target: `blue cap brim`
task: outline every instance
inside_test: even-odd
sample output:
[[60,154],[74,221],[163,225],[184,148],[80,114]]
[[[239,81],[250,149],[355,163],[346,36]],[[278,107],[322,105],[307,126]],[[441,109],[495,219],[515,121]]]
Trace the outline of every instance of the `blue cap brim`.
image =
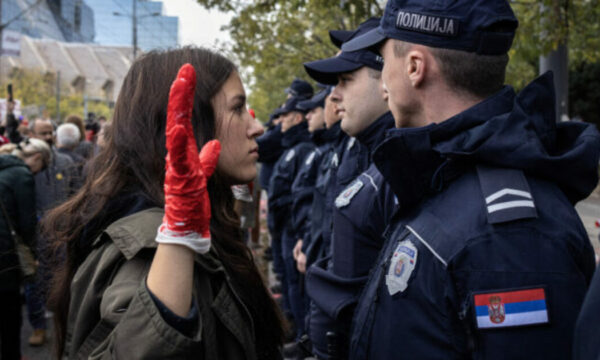
[[371,48],[375,46],[380,43],[387,38],[383,33],[383,29],[380,26],[376,28],[369,31],[364,34],[353,39],[347,42],[342,45],[342,51],[348,52],[352,52],[365,49]]
[[336,85],[338,81],[338,74],[350,72],[354,71],[364,66],[363,64],[349,61],[338,57],[334,57],[326,59],[305,63],[304,65],[306,72],[315,80],[321,83],[329,85]]

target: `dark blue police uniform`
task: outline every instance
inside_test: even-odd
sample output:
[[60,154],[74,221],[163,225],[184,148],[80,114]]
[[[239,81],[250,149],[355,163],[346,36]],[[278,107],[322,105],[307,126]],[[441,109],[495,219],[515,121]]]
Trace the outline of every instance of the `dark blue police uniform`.
[[316,147],[306,157],[292,185],[292,196],[293,200],[292,207],[292,229],[295,234],[297,239],[302,239],[304,248],[304,241],[310,244],[310,235],[311,221],[314,216],[311,212],[316,180],[323,157],[329,153],[339,135],[339,125],[328,129],[323,129],[317,130],[311,134],[311,138]]
[[575,321],[594,270],[593,250],[573,204],[589,195],[597,183],[597,168],[600,149],[600,137],[595,127],[581,123],[555,123],[552,76],[546,73],[528,86],[517,96],[509,86],[471,108],[441,123],[419,128],[393,129],[374,155],[374,161],[399,200],[399,209],[385,234],[386,242],[362,295],[353,319],[350,359],[442,359],[466,358],[489,359],[566,359],[571,357],[571,342]]
[[[361,174],[338,194],[333,207],[333,233],[331,255],[317,262],[308,270],[306,284],[308,293],[313,303],[311,310],[310,335],[313,342],[313,349],[318,358],[328,358],[328,340],[326,336],[328,332],[336,332],[339,353],[347,342],[353,310],[363,287],[367,280],[368,273],[380,250],[383,243],[382,235],[396,207],[395,196],[375,166],[371,164],[366,171]],[[385,131],[394,127],[394,119],[389,111],[355,137],[371,154],[374,149],[384,138]]]
[[259,157],[257,161],[261,163],[261,168],[259,176],[259,185],[268,192],[269,183],[275,163],[281,156],[284,150],[281,142],[283,135],[281,131],[281,125],[277,125],[271,127],[261,136],[256,139],[258,146]]
[[280,239],[273,238],[274,255],[276,246],[281,244],[281,252],[285,273],[282,283],[287,284],[287,290],[284,285],[283,290],[287,292],[289,304],[295,319],[299,337],[304,331],[303,320],[299,321],[298,319],[304,319],[304,302],[300,292],[298,272],[293,257],[293,249],[297,240],[293,231],[292,223],[291,208],[293,200],[292,195],[292,184],[308,154],[314,149],[314,145],[311,141],[306,122],[305,121],[288,129],[283,135],[282,144],[286,150],[277,162],[274,168],[269,187],[270,196],[268,201],[269,211],[273,216],[274,222],[274,234],[280,234]]
[[600,360],[600,342],[598,339],[600,332],[600,271],[596,270],[590,287],[583,304],[576,324],[573,349],[573,360]]
[[305,237],[302,248],[303,253],[307,255],[307,268],[318,258],[324,256],[323,234],[324,224],[330,224],[331,218],[326,215],[331,215],[330,208],[333,204],[327,202],[336,173],[340,158],[339,151],[344,148],[343,145],[348,137],[345,133],[341,131],[340,122],[336,122],[329,130],[332,137],[330,145],[324,153],[318,167],[310,212],[311,216],[310,221],[309,235]]

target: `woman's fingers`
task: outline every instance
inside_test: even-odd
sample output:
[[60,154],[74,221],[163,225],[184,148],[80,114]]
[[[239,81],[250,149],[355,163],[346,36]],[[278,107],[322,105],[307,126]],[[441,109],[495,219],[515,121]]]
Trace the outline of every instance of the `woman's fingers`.
[[218,162],[219,157],[221,149],[221,143],[217,140],[211,140],[204,145],[199,155],[199,159],[202,170],[207,179],[213,174]]
[[167,149],[170,155],[170,163],[177,168],[188,168],[193,164],[185,164],[188,160],[185,155],[187,146],[193,146],[195,150],[195,139],[192,128],[191,121],[195,88],[196,84],[196,74],[192,65],[188,64],[184,64],[180,69],[175,80],[172,84],[170,91],[167,116],[166,137],[167,135]]

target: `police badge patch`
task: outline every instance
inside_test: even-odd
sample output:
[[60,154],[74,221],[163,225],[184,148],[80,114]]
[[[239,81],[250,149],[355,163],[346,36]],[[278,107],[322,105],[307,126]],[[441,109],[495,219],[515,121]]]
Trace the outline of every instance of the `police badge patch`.
[[409,240],[405,240],[400,242],[393,253],[386,277],[386,284],[390,295],[393,295],[399,292],[403,292],[407,288],[410,277],[416,265],[418,251],[414,244]]
[[361,180],[358,179],[352,183],[352,184],[339,194],[335,201],[335,207],[339,208],[343,207],[349,204],[354,196],[360,191],[364,184]]
[[287,154],[285,158],[285,161],[288,162],[293,159],[293,158],[295,155],[295,150],[293,149],[291,149]]

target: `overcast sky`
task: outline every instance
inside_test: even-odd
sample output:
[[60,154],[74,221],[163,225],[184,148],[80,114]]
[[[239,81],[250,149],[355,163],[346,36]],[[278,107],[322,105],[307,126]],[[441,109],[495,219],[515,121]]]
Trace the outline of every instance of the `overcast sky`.
[[179,17],[179,35],[180,45],[193,45],[211,47],[217,38],[221,42],[230,41],[227,32],[220,31],[220,27],[229,23],[231,16],[214,10],[210,11],[206,10],[202,7],[194,0],[163,0],[164,14],[166,15]]

